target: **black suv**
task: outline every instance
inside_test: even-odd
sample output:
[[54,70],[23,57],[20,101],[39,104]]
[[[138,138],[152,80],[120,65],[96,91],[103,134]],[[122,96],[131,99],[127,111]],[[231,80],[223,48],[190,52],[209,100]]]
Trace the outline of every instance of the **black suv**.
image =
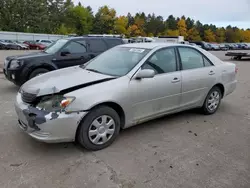
[[12,82],[19,86],[26,82],[28,80],[34,77],[47,72],[62,68],[84,64],[101,53],[117,45],[124,44],[123,40],[119,38],[103,37],[74,37],[72,38],[60,39],[43,51],[35,53],[17,56],[10,56],[5,59],[3,71],[7,79]]

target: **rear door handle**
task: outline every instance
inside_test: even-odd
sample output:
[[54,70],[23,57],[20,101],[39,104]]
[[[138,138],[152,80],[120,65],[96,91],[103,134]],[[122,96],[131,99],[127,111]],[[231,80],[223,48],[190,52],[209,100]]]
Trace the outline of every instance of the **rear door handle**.
[[211,70],[209,73],[209,75],[214,75],[215,73],[215,72]]
[[176,77],[170,82],[175,83],[180,82],[180,79]]

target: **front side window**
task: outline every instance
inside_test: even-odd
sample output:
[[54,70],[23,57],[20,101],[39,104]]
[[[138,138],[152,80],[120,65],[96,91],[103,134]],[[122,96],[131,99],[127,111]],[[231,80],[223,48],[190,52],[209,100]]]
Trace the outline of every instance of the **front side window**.
[[70,53],[70,54],[74,54],[85,53],[87,51],[86,48],[86,42],[84,41],[71,41],[64,49]]
[[196,50],[191,48],[186,48],[180,47],[178,48],[181,60],[182,65],[182,69],[185,70],[200,68],[204,67],[203,58],[202,54],[201,54],[197,51]]
[[57,53],[57,52],[69,41],[65,39],[62,39],[58,40],[47,48],[46,48],[45,52],[51,54]]
[[141,60],[150,50],[146,49],[125,47],[115,47],[101,54],[95,58],[90,61],[85,67],[81,66],[83,68],[87,70],[104,74],[115,76],[123,76],[130,72]]
[[149,58],[142,67],[142,69],[150,69],[154,70],[156,74],[168,73],[173,72],[177,70],[176,63],[176,57],[174,48],[169,48],[161,50],[160,50],[154,53],[154,55]]

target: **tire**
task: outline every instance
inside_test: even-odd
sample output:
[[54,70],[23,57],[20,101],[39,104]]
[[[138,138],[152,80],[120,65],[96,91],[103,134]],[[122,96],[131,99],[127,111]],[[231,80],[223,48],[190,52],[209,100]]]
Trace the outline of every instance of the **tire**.
[[[103,149],[111,145],[117,137],[119,135],[120,129],[120,118],[116,111],[113,109],[109,107],[105,106],[100,106],[90,111],[80,124],[77,133],[76,138],[79,144],[83,147],[89,150],[95,151]],[[108,135],[110,136],[109,139],[106,133],[105,134],[106,130],[101,131],[102,127],[104,129],[102,125],[103,120],[102,117],[105,116],[108,118],[104,121],[109,121],[113,120],[113,125],[109,126],[108,130],[114,129],[112,135]],[[104,137],[107,138],[107,142],[101,143],[103,141],[103,137],[99,135],[103,134],[107,136]],[[97,123],[98,121],[98,127],[100,128],[97,128],[93,125],[96,119]],[[89,133],[91,130],[96,132],[91,136]],[[101,142],[99,143],[94,143],[93,140],[96,140]],[[101,119],[101,124],[100,122]]]
[[29,76],[29,79],[31,79],[41,74],[43,74],[49,72],[49,70],[44,68],[40,68],[33,70]]
[[[215,113],[218,109],[220,105],[221,101],[222,95],[221,89],[218,87],[216,86],[212,88],[209,92],[206,98],[202,107],[202,110],[203,114],[207,115],[211,115]],[[212,108],[211,110],[211,106],[208,104],[212,104],[208,101],[211,99],[212,95],[216,94],[216,93],[220,96],[214,98],[219,98],[214,100],[214,106],[215,104],[217,105],[215,108],[215,105],[213,110]]]
[[36,47],[36,50],[40,50],[40,48],[38,47]]

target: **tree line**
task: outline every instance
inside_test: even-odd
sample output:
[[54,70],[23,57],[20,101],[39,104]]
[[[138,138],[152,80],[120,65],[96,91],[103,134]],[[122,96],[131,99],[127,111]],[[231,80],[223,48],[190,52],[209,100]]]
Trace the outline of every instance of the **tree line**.
[[93,33],[96,34],[122,34],[128,37],[143,36],[176,36],[180,35],[185,37],[185,40],[192,41],[223,42],[250,42],[250,29],[246,29],[246,30],[231,26],[223,27],[219,28],[212,24],[203,24],[188,17],[175,17],[171,14],[166,20],[161,16],[154,13],[146,15],[144,12],[140,12],[133,15],[129,13],[123,16],[118,16],[115,9],[105,6],[100,7],[98,11],[94,14],[90,6],[84,6],[79,2],[77,6],[70,0],[0,0],[0,30],[6,31],[25,32],[56,34],[76,34],[80,35]]

